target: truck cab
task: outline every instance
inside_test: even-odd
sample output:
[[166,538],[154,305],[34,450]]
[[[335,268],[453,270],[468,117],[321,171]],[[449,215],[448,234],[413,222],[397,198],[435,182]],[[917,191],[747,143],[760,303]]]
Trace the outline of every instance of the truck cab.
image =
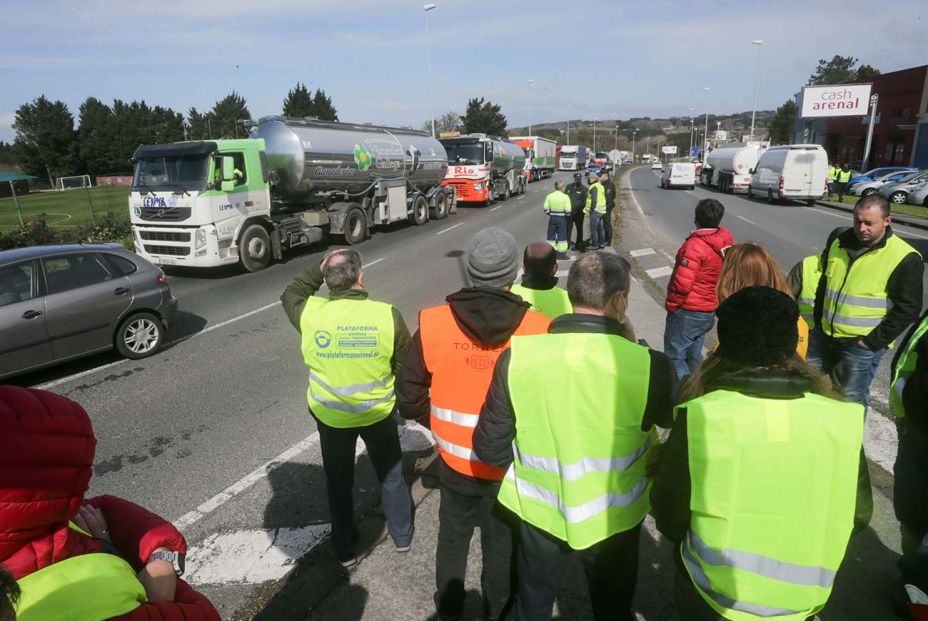
[[440,140],[448,155],[447,175],[442,185],[453,187],[457,201],[488,204],[496,200],[504,200],[513,194],[523,193],[525,189],[525,178],[521,173],[524,166],[525,156],[522,147],[480,134],[469,135]]

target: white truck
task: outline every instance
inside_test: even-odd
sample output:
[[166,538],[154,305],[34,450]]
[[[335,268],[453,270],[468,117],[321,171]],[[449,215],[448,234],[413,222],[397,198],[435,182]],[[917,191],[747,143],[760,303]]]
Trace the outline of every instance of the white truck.
[[583,170],[587,165],[589,149],[585,146],[579,145],[566,145],[561,148],[559,170]]
[[529,182],[539,180],[552,176],[555,170],[556,148],[556,141],[537,136],[518,136],[509,138],[509,141],[525,149],[526,160],[523,172]]
[[751,180],[751,170],[755,168],[759,159],[767,148],[765,144],[755,143],[731,143],[716,148],[708,153],[706,164],[700,171],[700,180],[703,185],[714,186],[727,193],[747,193]]

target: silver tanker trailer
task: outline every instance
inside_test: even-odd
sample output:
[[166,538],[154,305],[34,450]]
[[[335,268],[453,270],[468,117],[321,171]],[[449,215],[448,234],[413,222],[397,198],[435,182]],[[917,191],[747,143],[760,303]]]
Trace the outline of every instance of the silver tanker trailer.
[[140,146],[134,154],[135,170],[129,204],[137,252],[158,265],[212,267],[239,262],[249,271],[259,271],[289,248],[320,241],[330,235],[342,235],[347,243],[356,245],[368,237],[373,227],[406,220],[422,226],[429,218],[442,219],[454,209],[454,189],[442,186],[447,167],[447,155],[441,144],[427,133],[414,130],[273,116],[252,123],[247,139],[202,141]]

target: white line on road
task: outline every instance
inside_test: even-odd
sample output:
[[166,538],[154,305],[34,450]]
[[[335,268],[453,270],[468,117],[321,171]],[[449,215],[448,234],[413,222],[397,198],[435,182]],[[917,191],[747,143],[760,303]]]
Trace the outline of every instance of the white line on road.
[[808,209],[830,216],[842,219],[843,220],[848,220],[850,215],[849,213],[843,215],[835,213],[818,208],[808,207]]
[[491,212],[496,210],[502,207],[502,205],[498,205],[488,210]]
[[668,276],[673,273],[673,268],[669,266],[661,266],[663,267],[654,268],[646,270],[647,275],[652,278],[658,278]]
[[451,230],[463,225],[464,223],[462,222],[457,224],[456,224],[446,228],[436,233],[436,235],[440,235]]
[[754,226],[759,226],[757,223],[743,216],[736,214],[734,214],[736,218],[740,219]]
[[653,248],[648,247],[648,248],[639,249],[630,251],[630,255],[637,258],[638,257],[652,255],[657,254]]
[[377,259],[366,264],[362,265],[362,269],[364,269],[371,266],[381,262],[385,260],[386,259],[382,257]]

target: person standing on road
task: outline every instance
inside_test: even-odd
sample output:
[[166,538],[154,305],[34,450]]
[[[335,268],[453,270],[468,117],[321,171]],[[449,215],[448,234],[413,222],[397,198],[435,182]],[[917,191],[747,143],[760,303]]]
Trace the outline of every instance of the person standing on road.
[[[870,386],[885,351],[921,313],[923,264],[920,254],[909,244],[893,233],[889,202],[877,194],[858,200],[853,212],[854,222],[853,228],[837,234],[822,254],[823,272],[816,291],[808,357],[810,363],[830,376],[848,400],[868,406]],[[868,470],[862,450],[857,523],[859,530],[868,525],[872,512],[872,501]]]
[[597,175],[593,174],[588,177],[589,184],[588,191],[584,213],[589,214],[592,242],[591,249],[595,250],[599,250],[605,247],[605,231],[603,221],[605,217],[607,209],[606,204],[606,193],[605,189],[598,179]]
[[483,462],[508,470],[499,493],[499,502],[519,518],[518,591],[510,619],[517,621],[550,619],[561,573],[569,554],[579,555],[585,569],[595,619],[635,619],[631,608],[637,579],[640,526],[650,507],[645,466],[650,448],[658,442],[653,425],[668,427],[672,420],[673,370],[667,357],[636,343],[633,327],[626,317],[631,268],[625,259],[611,253],[593,252],[580,257],[569,270],[568,290],[575,312],[553,320],[548,334],[513,338],[512,347],[500,357],[474,436],[474,451]]
[[813,316],[815,295],[822,272],[821,255],[810,255],[795,264],[788,274],[787,283],[791,294],[797,301],[800,310],[800,314],[810,330],[813,326]]
[[472,285],[448,296],[445,304],[420,311],[419,329],[415,334],[396,388],[401,416],[429,425],[440,455],[439,472],[440,501],[438,542],[436,553],[436,605],[439,619],[459,619],[465,601],[465,576],[471,538],[476,526],[481,528],[482,565],[481,585],[486,618],[500,619],[511,599],[512,526],[494,505],[505,470],[482,462],[474,453],[472,439],[497,359],[508,348],[512,336],[546,333],[550,320],[529,308],[529,304],[509,291],[519,270],[519,248],[512,235],[496,226],[480,230],[469,243],[466,269]]
[[[308,407],[317,424],[331,520],[333,546],[339,561],[346,569],[356,565],[358,533],[354,520],[352,492],[357,438],[363,439],[381,487],[382,503],[389,532],[398,553],[410,550],[413,533],[412,500],[404,475],[396,418],[395,375],[401,368],[410,340],[409,332],[399,311],[390,304],[371,300],[364,289],[361,256],[355,249],[340,249],[327,254],[321,262],[294,279],[281,296],[284,310],[290,321],[302,336],[302,353],[309,370]],[[324,283],[329,287],[329,298],[315,295]]]
[[688,236],[678,251],[673,272],[668,285],[665,306],[667,313],[664,336],[664,351],[674,364],[677,377],[680,382],[697,368],[703,357],[702,352],[705,336],[714,325],[714,312],[718,304],[716,289],[725,251],[734,243],[731,233],[720,225],[724,212],[723,204],[714,199],[702,199],[695,208],[695,224],[697,229]]
[[558,267],[556,254],[549,244],[542,242],[537,242],[527,245],[523,254],[522,268],[524,273],[520,284],[514,284],[510,291],[531,304],[532,309],[552,319],[572,312],[572,308],[567,291],[557,286],[558,280],[557,275]]
[[615,183],[611,179],[610,171],[604,169],[600,175],[600,182],[605,191],[606,201],[606,213],[603,222],[605,234],[604,244],[611,247],[613,238],[613,211],[615,207],[616,191]]
[[827,182],[828,198],[831,199],[831,197],[835,192],[836,189],[835,186],[839,174],[841,170],[838,166],[834,164],[830,164],[828,170],[827,178]]
[[837,571],[845,555],[853,524],[856,473],[863,432],[863,411],[860,405],[839,401],[829,379],[796,356],[798,307],[787,294],[767,287],[745,287],[720,304],[717,312],[719,345],[683,387],[683,403],[677,407],[673,427],[657,461],[652,494],[652,512],[658,529],[674,544],[678,569],[675,593],[676,609],[688,621],[747,621],[773,618],[799,620],[813,617],[827,603]]
[[554,182],[555,189],[545,199],[543,207],[545,214],[549,216],[547,231],[547,240],[557,253],[557,259],[567,259],[568,241],[568,225],[571,214],[571,201],[569,197],[564,191],[565,184],[563,180],[558,180]]
[[568,230],[567,234],[568,242],[570,242],[572,229],[576,229],[576,241],[570,244],[570,249],[582,252],[584,248],[583,242],[584,238],[583,223],[584,225],[584,210],[587,198],[587,189],[582,180],[582,174],[579,172],[575,172],[572,177],[573,179],[572,183],[568,184],[565,191],[571,202],[571,215],[568,221]]
[[847,190],[852,174],[849,163],[845,163],[842,168],[837,174],[835,188],[836,186],[836,192],[838,196],[838,202],[843,202],[844,195]]

